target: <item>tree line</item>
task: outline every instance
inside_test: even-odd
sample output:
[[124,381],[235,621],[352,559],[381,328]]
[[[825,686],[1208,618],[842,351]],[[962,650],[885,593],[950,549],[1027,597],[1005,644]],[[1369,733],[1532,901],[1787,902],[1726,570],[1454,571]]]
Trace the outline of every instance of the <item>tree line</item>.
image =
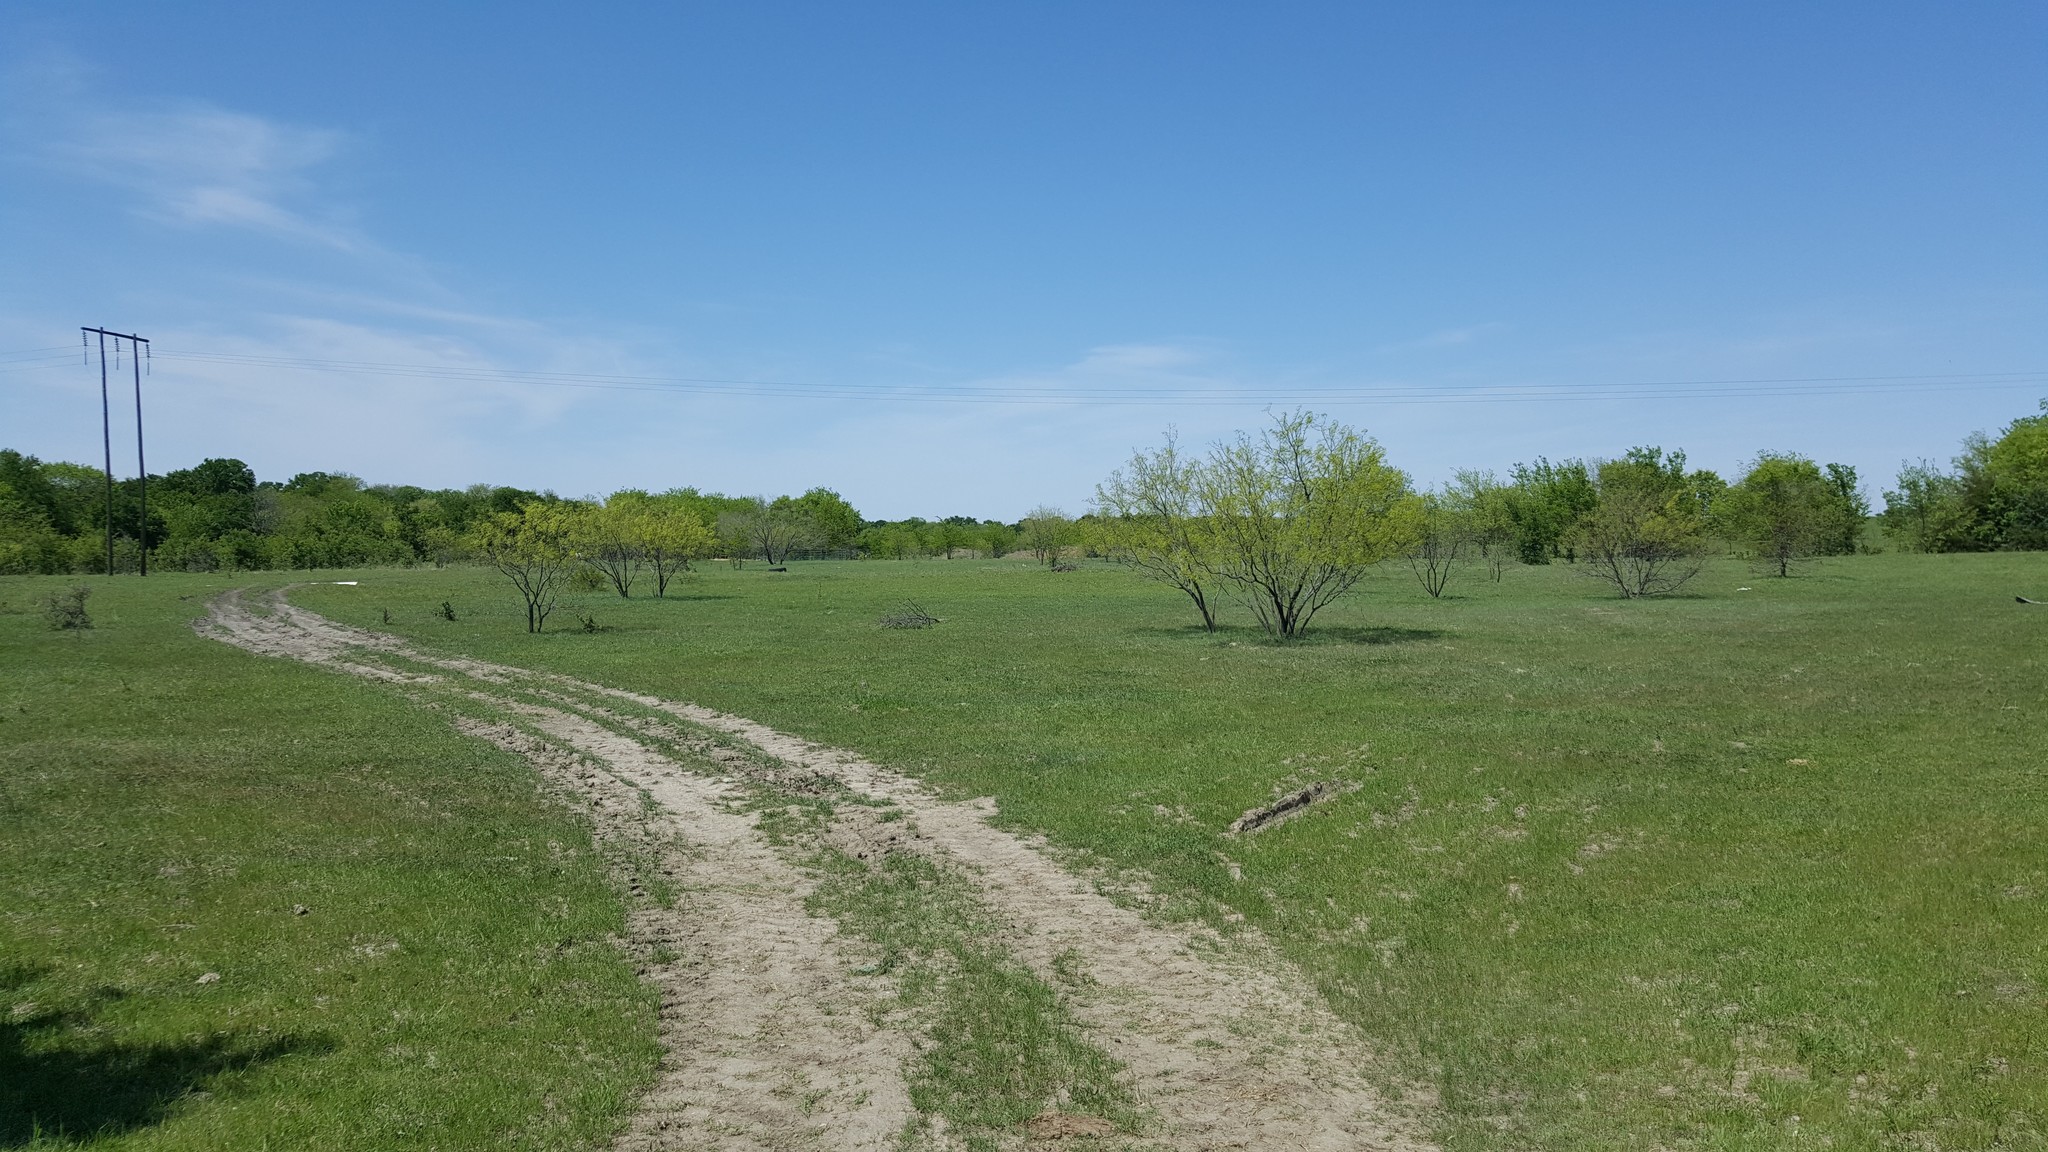
[[[526,521],[562,540],[565,570],[629,596],[644,576],[661,596],[676,573],[709,557],[783,564],[792,557],[946,558],[1026,552],[1056,568],[1080,554],[1110,557],[1181,589],[1209,628],[1224,600],[1241,602],[1276,635],[1293,635],[1376,562],[1402,560],[1432,597],[1473,567],[1497,581],[1510,564],[1578,563],[1628,596],[1659,595],[1683,586],[1714,547],[1734,547],[1779,576],[1812,559],[1877,546],[1855,469],[1786,452],[1762,452],[1734,482],[1688,466],[1684,453],[1639,446],[1612,460],[1534,460],[1503,477],[1469,470],[1435,490],[1417,490],[1365,434],[1315,414],[1291,413],[1194,456],[1169,437],[1099,485],[1093,508],[1078,520],[1042,506],[1014,523],[964,517],[870,521],[829,488],[769,499],[680,488],[656,494],[632,489],[588,501],[494,485],[432,490],[315,471],[263,483],[243,461],[220,458],[151,478],[146,523],[138,480],[116,480],[111,511],[118,567],[133,570],[144,547],[157,567],[195,571],[495,562],[493,550]],[[2048,548],[2048,400],[2039,415],[2017,418],[1996,437],[1973,434],[1947,469],[1924,461],[1904,465],[1875,523],[1897,548],[1932,552]],[[109,515],[102,471],[0,449],[0,573],[99,572]]]
[[[791,497],[736,496],[685,487],[659,493],[625,490],[597,500],[568,500],[551,493],[482,484],[456,490],[373,484],[347,474],[304,472],[282,482],[260,481],[242,460],[223,458],[148,478],[147,523],[143,522],[142,484],[135,478],[115,480],[112,507],[117,570],[134,571],[146,546],[153,568],[189,571],[337,568],[392,565],[437,565],[478,560],[478,529],[495,518],[531,507],[566,506],[616,537],[626,523],[655,523],[688,539],[688,559],[725,558],[783,563],[794,554],[910,558],[1007,553],[1018,537],[1019,525],[957,516],[939,520],[868,521],[840,495],[821,486]],[[44,461],[11,449],[0,450],[0,574],[50,574],[103,572],[109,512],[104,472],[92,466]]]

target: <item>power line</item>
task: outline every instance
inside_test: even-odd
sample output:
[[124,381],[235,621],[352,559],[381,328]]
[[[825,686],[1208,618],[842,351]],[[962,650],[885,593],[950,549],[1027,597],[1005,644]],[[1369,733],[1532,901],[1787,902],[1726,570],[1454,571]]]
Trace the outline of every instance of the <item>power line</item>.
[[[1415,384],[1296,385],[1253,387],[1241,385],[917,385],[837,384],[782,380],[712,377],[667,377],[293,357],[172,349],[165,358],[190,364],[463,383],[821,401],[1031,405],[1072,404],[1201,406],[1290,403],[1462,404],[1872,395],[1965,389],[2031,388],[2048,385],[2048,370],[1964,373],[1694,379],[1593,382],[1423,385]],[[45,355],[58,349],[42,348],[0,353],[0,373],[63,367],[69,358]]]
[[399,378],[612,390],[833,400],[1011,404],[1085,402],[1120,404],[1226,404],[1360,400],[1383,403],[1488,403],[1551,400],[1639,399],[1763,395],[1871,394],[1965,387],[2025,387],[2048,384],[2048,371],[1942,374],[1629,381],[1616,383],[1523,384],[1432,387],[1413,384],[1252,387],[1237,386],[991,385],[950,387],[822,384],[785,380],[691,377],[658,377],[194,352],[166,352],[166,357],[187,362]]

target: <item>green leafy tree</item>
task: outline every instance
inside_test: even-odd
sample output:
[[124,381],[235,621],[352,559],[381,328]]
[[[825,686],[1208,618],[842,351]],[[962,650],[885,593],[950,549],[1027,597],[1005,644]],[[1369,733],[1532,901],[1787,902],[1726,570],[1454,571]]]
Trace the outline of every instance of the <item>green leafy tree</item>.
[[1502,485],[1490,471],[1462,470],[1455,474],[1454,483],[1447,489],[1446,496],[1464,510],[1470,546],[1476,549],[1490,579],[1497,583],[1503,579],[1507,564],[1519,556],[1516,525],[1511,508],[1512,490]]
[[1433,599],[1441,598],[1452,577],[1460,566],[1473,540],[1472,514],[1469,507],[1454,490],[1447,493],[1426,493],[1417,498],[1413,531],[1403,555],[1422,588]]
[[720,522],[720,535],[737,542],[743,554],[760,555],[770,566],[784,564],[791,550],[808,545],[814,538],[814,527],[793,498],[784,496],[771,503],[760,497],[749,498],[739,508],[724,515]]
[[1832,543],[1833,554],[1844,555],[1853,554],[1857,549],[1859,540],[1870,517],[1870,507],[1854,466],[1837,463],[1827,463],[1825,469],[1840,514],[1838,527],[1839,535]]
[[1162,447],[1150,453],[1140,450],[1119,470],[1098,486],[1095,499],[1096,547],[1105,555],[1148,578],[1168,585],[1188,596],[1208,632],[1217,627],[1215,593],[1220,582],[1208,517],[1200,501],[1199,464],[1180,453],[1176,432],[1169,427]]
[[984,521],[979,527],[977,541],[991,559],[1000,559],[1015,546],[1017,534],[1015,529],[1009,525],[996,521]]
[[833,549],[847,549],[855,546],[863,527],[863,521],[857,510],[834,490],[816,486],[798,497],[779,499],[775,504],[793,513],[807,523],[806,536],[818,547]]
[[1989,527],[1989,536],[2000,549],[2048,550],[2048,399],[2041,402],[2041,414],[2014,420],[1996,441],[1991,441],[1972,453],[1966,469],[1965,486],[1982,492],[1977,498],[1981,518]]
[[1318,611],[1355,586],[1381,560],[1399,553],[1411,538],[1416,510],[1405,474],[1387,464],[1381,447],[1362,433],[1316,414],[1276,414],[1273,424],[1256,438],[1245,434],[1215,447],[1200,473],[1199,492],[1213,531],[1216,571],[1238,593],[1268,632],[1285,640],[1303,635]]
[[1726,486],[1719,477],[1708,471],[1686,472],[1684,453],[1650,447],[1632,449],[1621,459],[1602,462],[1596,472],[1597,504],[1579,520],[1569,536],[1592,576],[1613,586],[1626,599],[1673,593],[1696,576],[1705,563],[1707,517]]
[[1903,466],[1895,489],[1885,492],[1886,508],[1881,518],[1887,534],[1906,547],[1937,552],[2005,549],[2048,550],[2048,400],[2043,400],[2040,414],[2016,419],[1994,440],[1980,433],[1969,436],[1950,473],[1924,461]]
[[602,504],[577,504],[568,510],[573,528],[572,547],[578,559],[602,575],[621,598],[630,598],[632,588],[644,566],[646,559],[639,532],[640,507],[633,497],[646,494],[621,492]]
[[514,512],[496,512],[478,521],[471,533],[474,550],[512,582],[524,600],[529,634],[540,632],[556,604],[559,591],[579,563],[575,551],[579,510],[565,502],[533,502]]
[[1885,533],[1897,544],[1912,551],[1937,552],[1964,550],[1975,544],[1975,513],[1966,502],[1962,481],[1928,460],[1902,465],[1894,489],[1884,492],[1885,507],[1880,517]]
[[1040,562],[1054,566],[1058,565],[1067,549],[1076,541],[1077,535],[1074,522],[1063,510],[1053,506],[1042,505],[1033,509],[1020,521],[1018,539],[1021,546],[1032,553]]
[[952,559],[957,551],[973,548],[980,534],[978,525],[972,518],[954,515],[932,525],[930,539],[933,552],[946,559]]
[[68,521],[60,528],[57,517],[67,515],[55,486],[38,459],[10,449],[0,451],[0,574],[59,574],[72,570],[72,549]]
[[0,574],[59,574],[71,570],[71,556],[66,537],[52,527],[47,512],[35,502],[18,498],[4,480],[0,480]]
[[1854,537],[1854,525],[1861,523],[1854,506],[1844,495],[1840,475],[1831,475],[1810,459],[1791,453],[1761,453],[1740,483],[1728,491],[1715,515],[1730,537],[1748,546],[1767,570],[1780,577],[1788,576],[1796,564],[1824,555],[1839,554]]
[[656,581],[657,597],[665,597],[667,588],[678,573],[688,570],[691,560],[708,555],[715,542],[714,536],[687,502],[668,496],[651,496],[635,491],[617,493],[607,503],[608,510],[616,505],[621,516],[625,518],[629,538],[645,560]]
[[1504,496],[1504,511],[1513,525],[1518,559],[1527,564],[1547,564],[1556,556],[1565,555],[1574,528],[1599,502],[1599,492],[1589,467],[1584,460],[1568,460],[1556,463],[1540,457],[1532,464],[1517,464],[1512,471],[1513,485]]

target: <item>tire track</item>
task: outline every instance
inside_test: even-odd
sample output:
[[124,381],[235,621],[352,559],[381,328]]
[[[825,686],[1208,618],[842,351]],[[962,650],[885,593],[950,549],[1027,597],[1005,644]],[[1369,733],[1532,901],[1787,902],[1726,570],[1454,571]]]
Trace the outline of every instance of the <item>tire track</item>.
[[[691,737],[690,726],[740,741],[802,773],[827,776],[856,792],[903,807],[922,850],[944,852],[968,867],[985,902],[1013,928],[1008,944],[1020,959],[1047,980],[1079,970],[1089,979],[1072,997],[1072,1010],[1106,1051],[1126,1065],[1135,1096],[1157,1117],[1160,1142],[1177,1149],[1404,1150],[1433,1147],[1422,1133],[1428,1095],[1417,1090],[1390,1102],[1367,1079],[1375,1057],[1365,1039],[1331,1012],[1302,976],[1253,932],[1225,942],[1210,931],[1157,925],[1062,868],[1032,842],[993,825],[994,803],[940,801],[916,782],[845,751],[818,745],[737,716],[554,674],[420,651],[391,636],[349,628],[272,597],[269,617],[253,614],[235,592],[216,599],[200,631],[246,648],[400,682],[436,677],[364,662],[364,654],[387,655],[458,677],[466,690],[523,717],[563,743],[600,759],[671,813],[694,845],[699,835],[724,854],[724,876],[692,871],[686,886],[710,885],[732,917],[747,911],[731,878],[741,876],[781,894],[756,911],[780,926],[764,939],[733,942],[718,962],[746,971],[789,964],[759,995],[834,999],[849,979],[824,920],[808,933],[773,912],[802,914],[803,877],[767,848],[746,818],[721,814],[719,786],[689,773],[640,742],[577,713],[593,713],[716,756],[715,744]],[[736,1020],[722,1036],[724,1068],[784,1068],[801,1059],[784,1048],[762,1054],[774,1030]],[[868,1120],[844,1119],[824,1147],[883,1147],[881,1116],[909,1115],[899,1072]],[[652,1101],[657,1109],[725,1082],[699,1068],[686,1090],[664,1083]],[[662,734],[610,707],[621,703],[675,718],[685,726]],[[850,1088],[868,1075],[806,1065],[807,1082]],[[909,1048],[870,1035],[866,1067]],[[790,1143],[721,1143],[698,1135],[676,1146],[714,1148],[793,1147]],[[503,695],[511,686],[559,702],[559,708],[520,702]],[[698,1069],[707,1058],[679,1050],[665,1031],[676,1067]],[[643,1122],[636,1121],[629,1147],[663,1147]],[[686,1103],[662,1113],[682,1124],[695,1116]],[[719,944],[700,939],[697,954],[708,958]],[[707,987],[731,977],[706,971]]]
[[[630,913],[628,935],[661,993],[660,1030],[665,1055],[658,1078],[615,1146],[625,1150],[681,1149],[747,1152],[894,1148],[896,1136],[914,1116],[901,1071],[912,1050],[903,1034],[874,1024],[863,1009],[887,992],[887,980],[852,976],[856,962],[842,953],[833,922],[805,912],[812,882],[763,842],[750,819],[731,810],[734,790],[578,714],[523,701],[491,689],[503,681],[466,676],[453,688],[469,699],[530,725],[552,739],[539,739],[515,724],[454,717],[456,728],[526,758],[552,785],[588,800],[601,838],[651,850],[683,895],[674,908],[643,906]],[[256,615],[231,591],[215,601],[199,630],[239,647],[399,684],[425,684],[441,679],[366,663],[359,651],[415,658],[391,639],[343,629],[273,601],[271,615]]]

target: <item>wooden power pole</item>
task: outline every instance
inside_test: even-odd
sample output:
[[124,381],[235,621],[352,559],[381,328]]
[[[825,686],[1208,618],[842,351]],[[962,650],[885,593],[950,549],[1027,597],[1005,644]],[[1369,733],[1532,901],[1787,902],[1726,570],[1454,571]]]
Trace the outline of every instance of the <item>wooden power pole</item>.
[[139,574],[147,576],[147,475],[144,451],[143,418],[140,384],[142,365],[150,341],[137,335],[117,333],[98,327],[82,327],[81,332],[98,335],[102,392],[103,442],[106,488],[106,565],[109,576],[114,573],[114,494],[111,458],[111,436],[106,354],[108,337],[115,339],[117,355],[120,340],[130,340],[133,365],[137,437],[140,508],[138,527]]

